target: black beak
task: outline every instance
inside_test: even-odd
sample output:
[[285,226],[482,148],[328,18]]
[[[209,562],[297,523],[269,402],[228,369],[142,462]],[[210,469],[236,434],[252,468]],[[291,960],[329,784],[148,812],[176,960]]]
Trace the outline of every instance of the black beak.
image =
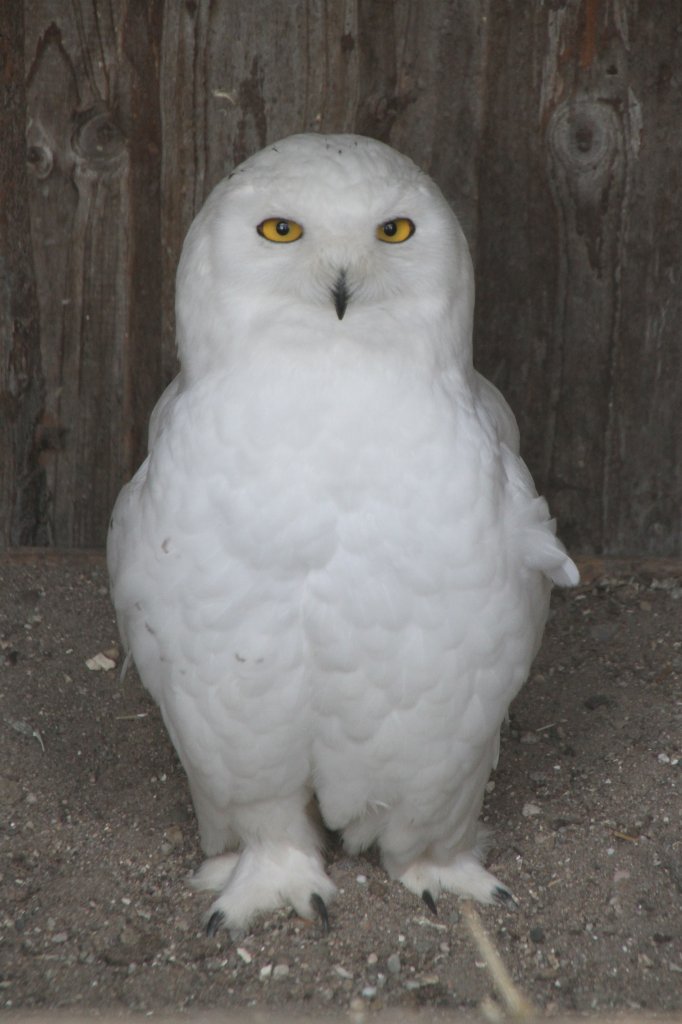
[[337,315],[340,321],[343,319],[350,296],[349,293],[346,280],[346,272],[343,268],[339,273],[332,290],[332,294]]

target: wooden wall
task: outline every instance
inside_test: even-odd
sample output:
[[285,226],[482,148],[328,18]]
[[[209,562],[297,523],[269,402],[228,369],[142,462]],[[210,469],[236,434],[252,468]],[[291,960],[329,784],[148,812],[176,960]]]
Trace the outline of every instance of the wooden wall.
[[115,493],[143,457],[147,416],[173,371],[173,276],[184,233],[211,187],[238,161],[268,142],[297,130],[358,131],[388,141],[429,170],[456,207],[475,255],[478,287],[476,327],[477,365],[503,389],[520,420],[525,456],[560,521],[562,534],[576,552],[678,556],[682,553],[682,374],[680,364],[682,305],[682,2],[673,0],[387,0],[16,0],[0,14],[0,545],[100,546]]

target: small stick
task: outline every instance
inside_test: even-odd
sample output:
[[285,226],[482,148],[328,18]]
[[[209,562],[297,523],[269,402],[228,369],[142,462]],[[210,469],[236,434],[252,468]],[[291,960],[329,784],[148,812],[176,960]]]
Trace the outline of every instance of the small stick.
[[462,911],[474,942],[490,973],[495,987],[502,998],[509,1015],[516,1020],[528,1020],[536,1015],[537,1010],[516,986],[513,981],[492,941],[486,932],[478,914],[472,905],[467,902],[462,904]]

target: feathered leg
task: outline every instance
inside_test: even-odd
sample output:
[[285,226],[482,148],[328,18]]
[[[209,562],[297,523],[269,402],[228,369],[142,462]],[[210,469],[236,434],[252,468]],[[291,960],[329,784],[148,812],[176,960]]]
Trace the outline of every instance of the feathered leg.
[[241,851],[204,862],[192,881],[196,888],[218,889],[221,893],[209,909],[207,923],[208,934],[214,934],[221,926],[239,932],[247,927],[256,915],[289,905],[302,917],[319,918],[325,930],[328,926],[326,904],[336,894],[335,886],[326,874],[320,850],[321,837],[308,812],[309,792],[301,791],[290,796],[244,805],[232,805],[229,810],[230,826],[240,839]]

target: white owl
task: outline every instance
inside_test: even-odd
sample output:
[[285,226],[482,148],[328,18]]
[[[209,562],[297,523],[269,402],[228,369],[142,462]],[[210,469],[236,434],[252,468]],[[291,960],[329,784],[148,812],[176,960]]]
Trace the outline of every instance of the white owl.
[[551,581],[568,586],[579,578],[519,454],[516,422],[502,396],[472,368],[473,275],[467,245],[458,222],[436,185],[417,166],[382,143],[359,136],[306,134],[290,137],[249,158],[213,191],[187,235],[177,275],[177,335],[181,370],[152,413],[148,457],[115,504],[107,546],[113,597],[123,641],[156,702],[187,774],[206,860],[195,884],[220,892],[208,915],[208,930],[245,928],[257,914],[287,905],[326,924],[335,887],[325,871],[314,807],[353,853],[377,843],[386,871],[433,907],[442,889],[489,902],[513,897],[483,866],[479,814],[508,705],[526,679],[546,620]]

